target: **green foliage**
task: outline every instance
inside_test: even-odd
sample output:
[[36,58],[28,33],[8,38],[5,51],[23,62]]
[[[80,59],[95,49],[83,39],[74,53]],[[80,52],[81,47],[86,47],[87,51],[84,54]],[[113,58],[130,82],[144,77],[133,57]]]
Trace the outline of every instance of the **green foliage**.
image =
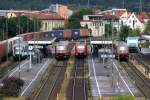
[[125,40],[126,37],[132,32],[130,28],[127,26],[121,26],[120,33],[119,34],[120,40]]
[[139,28],[135,28],[137,29],[133,29],[131,33],[131,34],[128,35],[130,36],[140,36],[141,34],[141,32]]
[[144,31],[144,33],[150,34],[150,19],[147,23],[146,27]]
[[[12,9],[17,8],[28,9],[32,8],[30,9],[42,9],[46,8],[52,3],[70,4],[75,4],[76,6],[79,5],[87,5],[87,0],[0,0],[0,2],[3,2],[1,3],[0,4],[0,8],[3,9]],[[122,7],[122,2],[119,1],[121,0],[90,0],[90,5],[100,5],[104,8],[120,7]],[[136,6],[137,8],[137,0],[125,0],[125,6],[128,10],[128,8],[135,9]],[[149,4],[149,0],[142,0],[143,4],[146,4],[143,6],[149,6],[150,2]]]
[[[20,33],[20,34],[23,33],[37,31],[39,31],[42,25],[42,24],[41,20],[35,19],[36,18],[30,19],[25,16],[19,16],[17,17],[8,18],[0,17],[0,38],[1,40],[9,38],[15,36]],[[8,32],[8,37],[7,35]]]
[[127,26],[122,26],[120,30],[119,36],[120,38],[120,40],[126,40],[124,39],[128,36],[140,36],[141,34],[141,32],[139,28],[133,29],[134,30],[131,29]]
[[117,97],[113,97],[109,100],[137,100],[132,96],[119,96]]
[[105,27],[105,33],[106,31],[105,35],[107,36],[111,36],[112,34],[111,35],[112,31],[112,25],[110,24],[106,24]]
[[81,27],[80,25],[80,21],[83,20],[83,15],[90,14],[94,13],[93,12],[92,9],[81,9],[79,10],[73,14],[70,18],[69,22],[65,25],[66,28],[71,29],[77,29]]
[[23,87],[24,81],[19,79],[20,78],[11,77],[9,78],[7,78],[3,80],[3,86],[0,91],[0,95],[1,94],[5,96],[16,96],[14,97],[18,96],[21,90],[22,85]]

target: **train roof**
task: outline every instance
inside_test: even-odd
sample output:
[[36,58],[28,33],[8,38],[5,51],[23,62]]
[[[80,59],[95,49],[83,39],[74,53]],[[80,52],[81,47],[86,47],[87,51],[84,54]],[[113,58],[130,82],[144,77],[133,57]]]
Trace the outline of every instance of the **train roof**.
[[0,41],[0,44],[12,41],[19,39],[24,39],[22,37],[16,36],[17,37],[13,37],[6,40]]
[[138,39],[142,39],[149,40],[150,42],[150,35],[143,35]]
[[125,39],[129,40],[134,40],[140,38],[137,36],[130,36]]

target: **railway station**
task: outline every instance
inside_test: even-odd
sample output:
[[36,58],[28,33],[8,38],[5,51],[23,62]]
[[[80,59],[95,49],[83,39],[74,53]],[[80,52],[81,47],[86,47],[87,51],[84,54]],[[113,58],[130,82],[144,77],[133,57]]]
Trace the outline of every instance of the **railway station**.
[[[74,13],[64,5],[60,5],[55,2],[56,4],[52,4],[48,9],[31,11],[30,10],[20,11],[6,11],[6,19],[1,18],[0,31],[1,31],[0,38],[0,99],[5,100],[15,98],[11,100],[19,100],[20,96],[24,100],[119,100],[125,99],[128,100],[149,100],[150,98],[150,35],[144,35],[148,33],[141,33],[147,31],[143,28],[148,24],[145,23],[149,20],[143,11],[142,14],[133,12],[128,12],[127,9],[114,9],[102,11],[96,7],[91,11],[85,8],[82,12],[75,9]],[[71,18],[72,13],[76,15]],[[85,13],[90,13],[86,15],[81,15]],[[14,27],[10,28],[12,24]],[[135,28],[141,29],[140,31]],[[81,25],[77,29],[78,25]],[[71,6],[70,8],[75,8]],[[15,20],[11,19],[15,18]]]

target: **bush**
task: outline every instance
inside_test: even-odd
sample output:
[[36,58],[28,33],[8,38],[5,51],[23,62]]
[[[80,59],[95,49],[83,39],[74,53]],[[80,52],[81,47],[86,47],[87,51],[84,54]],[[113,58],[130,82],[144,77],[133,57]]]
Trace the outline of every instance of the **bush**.
[[24,83],[24,81],[18,78],[12,77],[10,77],[3,80],[3,86],[0,91],[1,94],[5,96],[15,96],[15,97],[19,95],[21,89]]

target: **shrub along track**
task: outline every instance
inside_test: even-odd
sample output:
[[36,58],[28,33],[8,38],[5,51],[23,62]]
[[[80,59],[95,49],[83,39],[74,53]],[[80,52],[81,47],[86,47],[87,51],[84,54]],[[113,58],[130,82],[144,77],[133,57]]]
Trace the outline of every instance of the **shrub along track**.
[[145,78],[145,77],[140,71],[136,69],[136,67],[129,62],[121,62],[122,67],[123,66],[130,77],[135,83],[136,85],[146,98],[150,99],[150,83],[149,79]]
[[67,100],[85,100],[89,99],[87,97],[87,90],[86,92],[87,88],[86,83],[85,73],[84,69],[85,71],[85,67],[84,65],[85,59],[77,59],[76,57],[74,67],[72,73],[69,85],[68,87]]
[[56,64],[53,65],[53,66],[48,73],[48,76],[46,80],[45,80],[43,84],[40,88],[40,89],[37,90],[35,94],[30,96],[28,99],[31,100],[55,100],[57,96],[57,94],[60,90],[61,84],[64,78],[64,76],[67,64],[67,61],[57,61]]

